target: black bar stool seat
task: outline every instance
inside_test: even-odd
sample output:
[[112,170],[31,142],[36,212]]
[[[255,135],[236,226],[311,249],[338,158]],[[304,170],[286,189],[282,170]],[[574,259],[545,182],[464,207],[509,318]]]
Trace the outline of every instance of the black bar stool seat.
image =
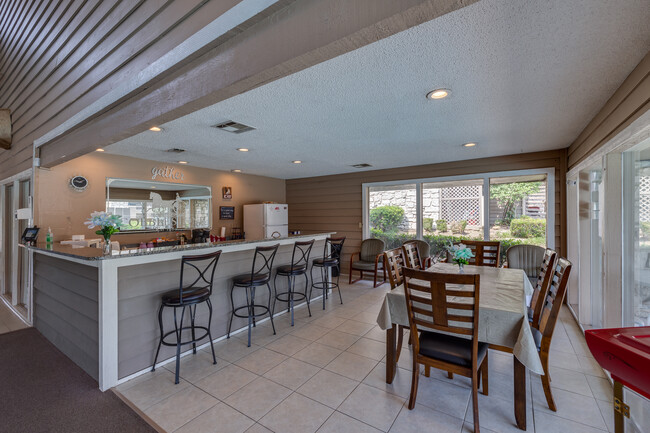
[[[182,257],[179,289],[167,292],[162,295],[158,316],[160,332],[160,339],[151,371],[155,371],[157,359],[162,345],[176,347],[175,385],[179,383],[180,360],[180,353],[182,346],[192,344],[194,354],[196,354],[196,343],[208,337],[212,350],[213,364],[217,363],[211,336],[212,305],[210,299],[216,267],[221,254],[221,250],[212,253],[202,255],[186,256]],[[196,308],[200,303],[206,303],[209,311],[208,325],[204,326],[195,324]],[[163,318],[163,311],[165,307],[173,308],[174,322],[174,329],[164,333]],[[190,326],[183,326],[186,308],[189,308]],[[189,274],[195,277],[192,283],[184,284],[184,278]],[[191,339],[183,340],[182,335],[183,331],[191,331]],[[177,311],[181,307],[180,322],[177,316]],[[195,335],[197,330],[204,331],[200,336]],[[199,268],[199,263],[207,263],[204,268]]]
[[[230,338],[233,317],[248,318],[248,348],[251,344],[251,328],[256,326],[256,318],[269,314],[274,336],[275,330],[271,305],[271,300],[272,294],[270,284],[270,279],[272,270],[272,266],[279,244],[264,247],[258,246],[255,250],[251,273],[238,275],[233,277],[230,294],[232,311],[228,327],[227,338]],[[267,305],[255,304],[256,287],[267,285],[269,297]],[[241,306],[235,307],[234,298],[234,292],[235,288],[244,288],[246,293],[246,304]]]
[[[309,298],[311,299],[313,289],[323,290],[323,310],[325,310],[325,304],[329,290],[338,289],[341,305],[343,302],[339,284],[340,272],[340,262],[342,250],[346,237],[332,238],[328,237],[325,242],[323,257],[314,259],[312,262],[311,275],[312,273],[312,284],[310,289]],[[321,269],[321,281],[314,283],[313,275],[313,271],[315,267]],[[332,269],[337,271],[336,282],[329,280],[329,273]]]
[[[274,280],[275,297],[273,305],[273,313],[275,310],[275,305],[276,301],[287,302],[287,312],[291,312],[291,326],[294,326],[294,305],[295,301],[306,301],[310,318],[311,314],[307,292],[309,285],[309,278],[307,272],[310,253],[314,243],[313,239],[309,241],[302,241],[295,242],[292,254],[291,264],[279,266],[276,270],[276,274]],[[276,283],[278,276],[284,276],[288,278],[288,286],[287,291],[282,292],[278,292]],[[301,275],[305,275],[305,289],[304,293],[295,291],[295,278]]]

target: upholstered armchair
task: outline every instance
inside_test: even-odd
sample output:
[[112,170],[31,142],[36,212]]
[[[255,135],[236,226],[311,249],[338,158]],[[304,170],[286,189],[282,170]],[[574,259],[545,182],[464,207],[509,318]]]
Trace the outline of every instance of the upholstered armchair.
[[507,267],[511,268],[522,269],[526,274],[534,288],[538,277],[546,249],[540,246],[523,244],[511,246],[506,253]]
[[[383,263],[383,254],[385,247],[385,242],[379,239],[367,239],[362,241],[361,246],[361,250],[352,254],[350,260],[349,285],[362,279],[364,272],[370,272],[374,275],[373,284],[373,288],[386,282],[386,272]],[[353,281],[351,276],[355,270],[360,272],[360,277]],[[383,281],[377,285],[377,277],[380,270],[383,275]]]

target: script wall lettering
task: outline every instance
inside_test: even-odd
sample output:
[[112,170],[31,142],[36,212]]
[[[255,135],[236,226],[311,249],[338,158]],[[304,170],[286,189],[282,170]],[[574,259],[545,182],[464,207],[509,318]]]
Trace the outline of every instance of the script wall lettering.
[[157,177],[178,180],[184,180],[184,175],[181,171],[176,171],[174,167],[153,167],[151,171],[152,175],[152,180],[155,180]]

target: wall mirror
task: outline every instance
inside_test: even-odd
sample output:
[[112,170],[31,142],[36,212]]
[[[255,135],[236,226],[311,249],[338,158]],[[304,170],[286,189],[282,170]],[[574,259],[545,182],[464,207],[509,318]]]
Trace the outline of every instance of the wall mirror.
[[147,231],[160,231],[201,229],[210,229],[212,219],[211,196],[211,187],[207,186],[113,178],[107,178],[106,185],[106,211],[122,217],[123,223],[120,232]]

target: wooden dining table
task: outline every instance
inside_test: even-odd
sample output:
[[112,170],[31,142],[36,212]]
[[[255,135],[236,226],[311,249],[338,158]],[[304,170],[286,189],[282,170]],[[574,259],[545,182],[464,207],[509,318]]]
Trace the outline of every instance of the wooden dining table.
[[[463,270],[467,274],[480,274],[479,322],[478,333],[479,341],[488,343],[492,349],[514,354],[514,408],[516,424],[521,430],[526,430],[526,368],[542,376],[544,373],[527,317],[527,304],[534,290],[524,271],[519,269],[484,267],[466,265]],[[386,383],[392,383],[396,373],[396,332],[398,325],[409,327],[407,308],[403,284],[387,293],[377,319],[378,325],[387,332],[386,347]],[[459,273],[458,266],[447,263],[437,263],[430,267],[428,271],[446,273]],[[413,279],[411,283],[418,284]]]

